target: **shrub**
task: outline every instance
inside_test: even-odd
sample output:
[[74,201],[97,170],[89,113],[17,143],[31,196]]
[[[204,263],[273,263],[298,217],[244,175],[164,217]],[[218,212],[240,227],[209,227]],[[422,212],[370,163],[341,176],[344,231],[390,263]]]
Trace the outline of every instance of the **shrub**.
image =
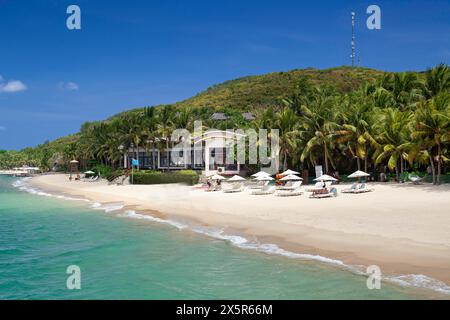
[[110,174],[103,176],[110,182],[111,182],[115,180],[117,178],[125,174],[125,171],[123,169],[119,169],[119,170],[112,171]]
[[199,178],[198,174],[194,171],[190,170],[181,170],[177,172],[173,172],[165,173],[158,171],[144,171],[134,172],[133,184],[163,184],[180,183],[184,183],[189,185],[193,185],[198,183]]
[[102,177],[106,177],[110,175],[112,172],[112,168],[110,166],[102,165],[97,165],[91,169],[93,171],[100,174]]

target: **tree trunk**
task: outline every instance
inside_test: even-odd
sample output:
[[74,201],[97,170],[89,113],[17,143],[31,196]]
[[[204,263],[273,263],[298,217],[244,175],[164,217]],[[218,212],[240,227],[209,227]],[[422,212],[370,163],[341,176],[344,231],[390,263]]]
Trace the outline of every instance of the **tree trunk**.
[[140,166],[139,159],[139,146],[137,143],[136,148],[136,159],[138,162],[137,170],[139,171]]
[[404,169],[404,165],[402,157],[400,155],[400,169],[401,167],[400,172],[401,176],[403,176]]
[[287,169],[287,153],[285,150],[284,155],[284,159],[283,166],[285,172]]
[[395,169],[396,173],[397,184],[398,183],[400,183],[399,176],[399,175],[398,160],[397,160]]
[[366,169],[363,171],[367,173],[368,171],[368,159],[367,152],[366,152],[364,160],[364,168]]
[[355,157],[357,158],[357,169],[360,170],[361,170],[360,165],[360,158],[359,157]]
[[441,147],[439,143],[438,147],[438,151],[437,168],[437,177],[436,181],[437,185],[440,185],[441,166]]
[[328,160],[327,153],[328,155],[327,146],[325,142],[324,147],[324,154],[325,170],[325,174],[329,173],[328,172]]
[[166,144],[167,160],[167,169],[170,170],[170,156],[169,145],[169,141],[170,140],[166,139]]
[[436,182],[436,175],[435,171],[434,162],[432,156],[430,155],[429,157],[431,169],[432,171],[432,177],[433,183],[435,186]]
[[152,142],[152,166],[153,170],[156,170],[155,152],[155,144],[156,143]]

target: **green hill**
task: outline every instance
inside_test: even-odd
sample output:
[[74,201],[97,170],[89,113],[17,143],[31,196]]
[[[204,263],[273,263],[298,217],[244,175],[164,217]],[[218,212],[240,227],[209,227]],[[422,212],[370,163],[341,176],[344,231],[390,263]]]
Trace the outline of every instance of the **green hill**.
[[[187,107],[199,111],[195,114],[205,120],[210,118],[211,114],[216,111],[222,111],[232,116],[235,120],[241,118],[241,112],[248,111],[256,112],[269,106],[280,106],[282,99],[291,96],[295,91],[300,80],[306,78],[314,85],[331,87],[341,93],[348,93],[366,83],[374,82],[383,76],[387,72],[366,68],[353,68],[345,66],[321,70],[313,68],[299,69],[283,72],[276,72],[260,75],[243,77],[212,86],[204,91],[188,99],[173,104],[174,108],[181,109]],[[33,159],[43,150],[49,149],[51,154],[62,153],[66,147],[79,139],[79,133],[64,137],[34,148],[26,148],[22,153],[26,154],[26,159]],[[103,121],[108,122],[115,118],[123,117],[128,114],[140,112],[144,108],[137,108],[121,112]],[[421,74],[416,73],[422,78]],[[154,106],[158,108],[163,106]]]
[[322,70],[310,68],[301,70],[294,70],[286,72],[278,72],[261,75],[244,77],[229,81],[213,86],[193,97],[177,103],[175,105],[181,107],[185,106],[196,107],[204,107],[219,108],[223,107],[232,108],[245,109],[249,107],[264,107],[270,105],[278,104],[282,98],[287,97],[294,90],[295,86],[302,77],[308,77],[311,82],[316,85],[322,85],[333,86],[338,90],[344,92],[348,92],[357,88],[363,83],[375,80],[385,73],[384,72],[372,69],[364,68],[340,67]]

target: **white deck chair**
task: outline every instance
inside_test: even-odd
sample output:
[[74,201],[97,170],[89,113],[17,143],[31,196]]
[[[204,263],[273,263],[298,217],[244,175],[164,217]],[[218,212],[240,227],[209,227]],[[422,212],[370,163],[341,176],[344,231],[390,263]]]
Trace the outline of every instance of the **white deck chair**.
[[302,181],[290,181],[288,182],[293,182],[288,186],[286,185],[278,188],[278,190],[294,190],[298,189],[302,185]]
[[299,196],[303,194],[303,192],[300,187],[301,183],[300,184],[297,188],[290,190],[279,190],[276,194],[276,196],[285,197],[295,196]]
[[362,183],[355,192],[356,193],[361,193],[370,192],[374,190],[373,188],[369,188],[365,183]]
[[310,195],[310,198],[319,198],[317,199],[324,198],[333,197],[337,197],[338,194],[336,188],[331,188],[327,193],[315,194],[314,193]]
[[350,188],[344,189],[340,192],[345,193],[355,193],[356,190],[357,192],[358,187],[357,183],[353,183]]
[[264,188],[260,190],[256,190],[251,193],[251,195],[267,195],[275,193],[276,189],[276,187],[275,186],[271,186],[267,185],[268,186],[262,187]]
[[417,185],[420,184],[420,182],[424,179],[416,175],[411,175],[411,173],[408,177],[408,178],[412,183]]
[[242,184],[238,183],[234,183],[230,188],[224,188],[222,191],[225,193],[236,193],[241,192],[243,191],[243,187]]
[[316,182],[314,186],[307,189],[308,192],[312,192],[314,191],[323,189],[323,182],[321,181],[317,181],[319,182]]

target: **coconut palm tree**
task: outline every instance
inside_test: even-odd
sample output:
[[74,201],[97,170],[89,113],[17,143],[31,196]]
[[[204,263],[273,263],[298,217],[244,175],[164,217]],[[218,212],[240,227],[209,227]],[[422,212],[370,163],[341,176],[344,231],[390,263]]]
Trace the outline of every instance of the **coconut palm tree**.
[[356,158],[358,170],[361,170],[360,160],[364,160],[364,171],[367,172],[368,168],[368,152],[371,145],[376,145],[376,141],[372,135],[372,131],[373,107],[360,91],[357,95],[351,96],[347,96],[342,105],[343,109],[340,113],[342,123],[340,128],[336,130],[336,141],[339,143],[347,143],[351,155]]
[[170,168],[170,151],[169,147],[171,143],[171,137],[172,133],[175,128],[174,123],[174,115],[175,117],[174,109],[171,105],[167,105],[158,109],[157,116],[157,132],[160,137],[165,141],[165,149],[168,165],[169,170]]
[[427,99],[433,98],[443,92],[450,92],[450,70],[449,65],[441,64],[431,69],[427,70],[426,75],[426,79],[424,89],[424,94]]
[[380,115],[376,127],[378,133],[375,140],[378,142],[378,147],[374,155],[375,165],[380,164],[383,160],[389,159],[387,164],[390,170],[395,170],[398,183],[400,181],[400,174],[402,174],[404,169],[404,160],[408,160],[407,150],[411,148],[409,137],[410,134],[408,126],[413,114],[408,111],[403,112],[397,109],[391,108],[386,108]]
[[395,104],[399,109],[403,111],[411,109],[414,104],[419,101],[422,97],[423,85],[418,78],[417,74],[410,72],[402,72],[404,73],[386,74],[379,82],[380,87],[388,91],[392,94],[392,98]]
[[327,89],[316,88],[315,93],[308,105],[303,105],[301,109],[302,115],[300,118],[301,128],[299,134],[301,138],[305,141],[305,146],[300,157],[301,163],[308,157],[313,164],[317,163],[317,153],[318,149],[322,149],[323,158],[325,166],[325,171],[329,173],[329,163],[335,167],[332,155],[333,142],[336,136],[335,130],[338,128],[337,119],[337,115],[335,111],[336,100],[336,96],[331,95]]
[[[423,152],[426,152],[430,160],[430,165],[433,172],[433,184],[440,184],[441,169],[444,162],[448,162],[450,160],[445,154],[445,145],[450,142],[450,95],[442,92],[440,95],[419,105],[414,115],[412,137],[421,148]],[[435,169],[435,164],[436,163],[437,169]]]
[[293,110],[289,108],[285,107],[279,112],[276,115],[274,128],[279,130],[279,152],[282,156],[283,161],[282,161],[284,170],[288,170],[288,158],[293,156],[293,153],[296,147],[296,143],[298,142],[299,132],[298,128],[299,128],[298,118]]

